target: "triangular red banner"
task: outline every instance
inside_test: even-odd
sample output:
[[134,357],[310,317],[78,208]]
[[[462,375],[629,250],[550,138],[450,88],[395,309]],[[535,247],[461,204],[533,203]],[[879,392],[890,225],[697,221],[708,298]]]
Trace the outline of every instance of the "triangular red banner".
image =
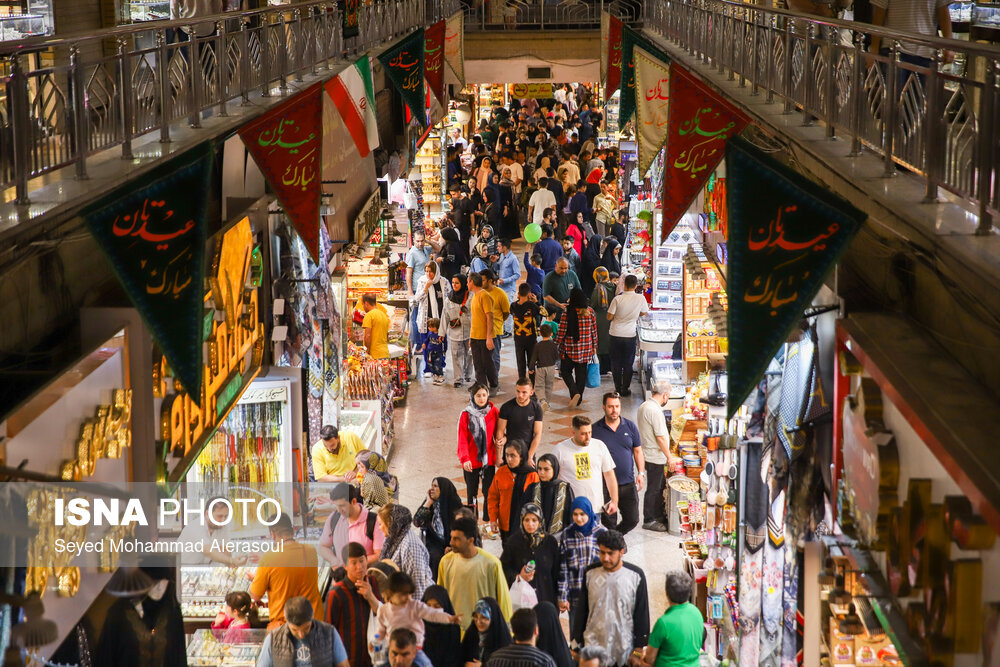
[[425,77],[431,90],[439,102],[444,106],[444,49],[446,29],[446,21],[442,20],[425,29],[425,53],[424,57]]
[[620,19],[610,14],[608,25],[607,81],[605,87],[609,95],[620,88],[622,57],[622,23]]
[[672,62],[670,76],[670,105],[663,182],[664,186],[662,202],[663,224],[661,238],[665,238],[672,230],[724,156],[726,143],[730,137],[738,135],[749,122],[748,118],[709,89],[684,68]]
[[270,185],[313,259],[318,263],[320,233],[319,220],[321,181],[322,103],[322,84],[318,83],[309,88],[241,128],[238,133]]

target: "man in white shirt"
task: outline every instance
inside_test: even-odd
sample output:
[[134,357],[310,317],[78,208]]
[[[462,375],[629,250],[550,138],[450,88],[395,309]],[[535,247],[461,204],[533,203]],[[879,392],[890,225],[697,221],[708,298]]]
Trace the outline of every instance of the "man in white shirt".
[[658,381],[652,388],[652,397],[640,405],[637,414],[636,421],[639,431],[647,475],[647,486],[643,501],[644,518],[643,529],[658,532],[668,531],[665,502],[663,494],[666,484],[666,477],[672,463],[669,448],[670,435],[663,409],[669,399],[671,388],[670,382]]
[[637,320],[644,313],[648,312],[648,305],[644,296],[636,292],[638,281],[635,275],[630,274],[624,278],[624,292],[613,299],[607,311],[607,317],[611,322],[609,330],[610,338],[610,350],[612,374],[616,391],[622,396],[626,397],[631,395],[630,387],[633,375],[633,364],[636,350]]
[[614,472],[615,463],[605,443],[592,437],[592,422],[587,416],[577,415],[572,419],[573,437],[558,444],[552,452],[559,462],[560,468],[559,479],[568,483],[576,496],[587,497],[595,510],[603,505],[603,482],[607,487],[610,500],[602,509],[609,514],[616,514],[619,497],[617,480]]
[[528,204],[528,218],[532,223],[543,224],[543,212],[548,208],[556,208],[556,201],[554,193],[548,189],[548,179],[543,177],[538,180],[538,189],[530,196]]

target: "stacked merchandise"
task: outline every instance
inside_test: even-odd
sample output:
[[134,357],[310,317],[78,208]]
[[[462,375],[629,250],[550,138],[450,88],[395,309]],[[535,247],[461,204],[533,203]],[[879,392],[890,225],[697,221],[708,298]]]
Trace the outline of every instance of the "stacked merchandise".
[[372,402],[372,411],[381,416],[381,453],[384,457],[391,447],[393,436],[393,403],[395,398],[405,396],[406,366],[400,367],[400,360],[378,360],[369,358],[363,349],[349,344],[350,358],[349,357],[345,393],[345,400],[357,402]]
[[279,402],[239,404],[234,407],[197,459],[194,469],[198,481],[206,486],[206,492],[212,495],[226,495],[231,486],[237,484],[251,484],[265,493],[281,480],[282,457],[287,455],[282,445],[283,404]]
[[[419,167],[419,178],[423,200],[421,208],[425,211],[428,216],[432,214],[441,214],[445,212],[444,195],[446,183],[445,148],[446,131],[444,124],[438,124],[431,129],[426,140],[416,154],[415,166]],[[418,179],[415,174],[411,179],[411,183],[416,183]]]
[[[180,571],[181,607],[183,617],[188,621],[211,621],[216,617],[227,594],[236,591],[248,591],[254,568],[244,567],[231,568],[208,566],[185,566]],[[269,618],[267,604],[258,607],[258,618],[265,623]]]
[[715,323],[709,312],[709,308],[713,295],[724,289],[718,272],[708,261],[700,244],[690,244],[685,259],[688,269],[684,275],[684,320],[685,324],[684,337],[685,361],[690,362],[707,362],[709,355],[721,352]]

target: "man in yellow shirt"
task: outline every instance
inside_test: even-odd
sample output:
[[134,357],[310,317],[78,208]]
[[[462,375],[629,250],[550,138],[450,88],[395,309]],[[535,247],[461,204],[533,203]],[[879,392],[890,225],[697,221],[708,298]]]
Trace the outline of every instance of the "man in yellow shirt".
[[284,611],[285,602],[292,597],[301,596],[306,597],[312,605],[316,617],[322,617],[323,612],[321,596],[318,587],[318,556],[313,546],[295,542],[292,522],[288,514],[281,514],[274,525],[270,527],[271,538],[281,548],[262,555],[251,583],[249,593],[258,604],[266,594],[268,603],[269,617],[268,631],[280,626],[285,622]]
[[498,369],[495,365],[491,354],[494,347],[494,309],[493,300],[483,287],[485,281],[480,273],[471,273],[469,277],[469,288],[473,296],[470,306],[471,326],[471,349],[476,376],[476,383],[486,385],[494,392],[498,386]]
[[510,312],[510,304],[509,299],[505,292],[496,285],[497,275],[492,269],[486,269],[481,272],[484,280],[484,289],[493,301],[493,324],[494,346],[492,353],[493,360],[498,373],[500,365],[500,355],[504,324]]
[[364,445],[359,436],[351,432],[340,433],[336,426],[324,425],[320,432],[320,439],[312,446],[311,453],[314,479],[318,482],[351,482],[355,477],[355,460],[356,454],[364,449]]
[[362,306],[366,313],[363,320],[364,334],[364,342],[370,356],[375,359],[384,359],[389,358],[388,339],[388,333],[390,322],[384,309],[378,308],[375,294],[367,293],[362,296]]

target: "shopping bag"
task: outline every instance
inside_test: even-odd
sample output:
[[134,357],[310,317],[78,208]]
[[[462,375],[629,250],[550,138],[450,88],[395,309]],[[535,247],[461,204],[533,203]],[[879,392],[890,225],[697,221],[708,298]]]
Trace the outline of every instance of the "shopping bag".
[[587,374],[586,387],[591,389],[600,387],[601,380],[600,365],[596,357],[594,357],[588,365],[587,368]]
[[532,608],[538,603],[536,591],[525,581],[518,576],[515,580],[510,589],[510,595],[513,611],[522,608]]

